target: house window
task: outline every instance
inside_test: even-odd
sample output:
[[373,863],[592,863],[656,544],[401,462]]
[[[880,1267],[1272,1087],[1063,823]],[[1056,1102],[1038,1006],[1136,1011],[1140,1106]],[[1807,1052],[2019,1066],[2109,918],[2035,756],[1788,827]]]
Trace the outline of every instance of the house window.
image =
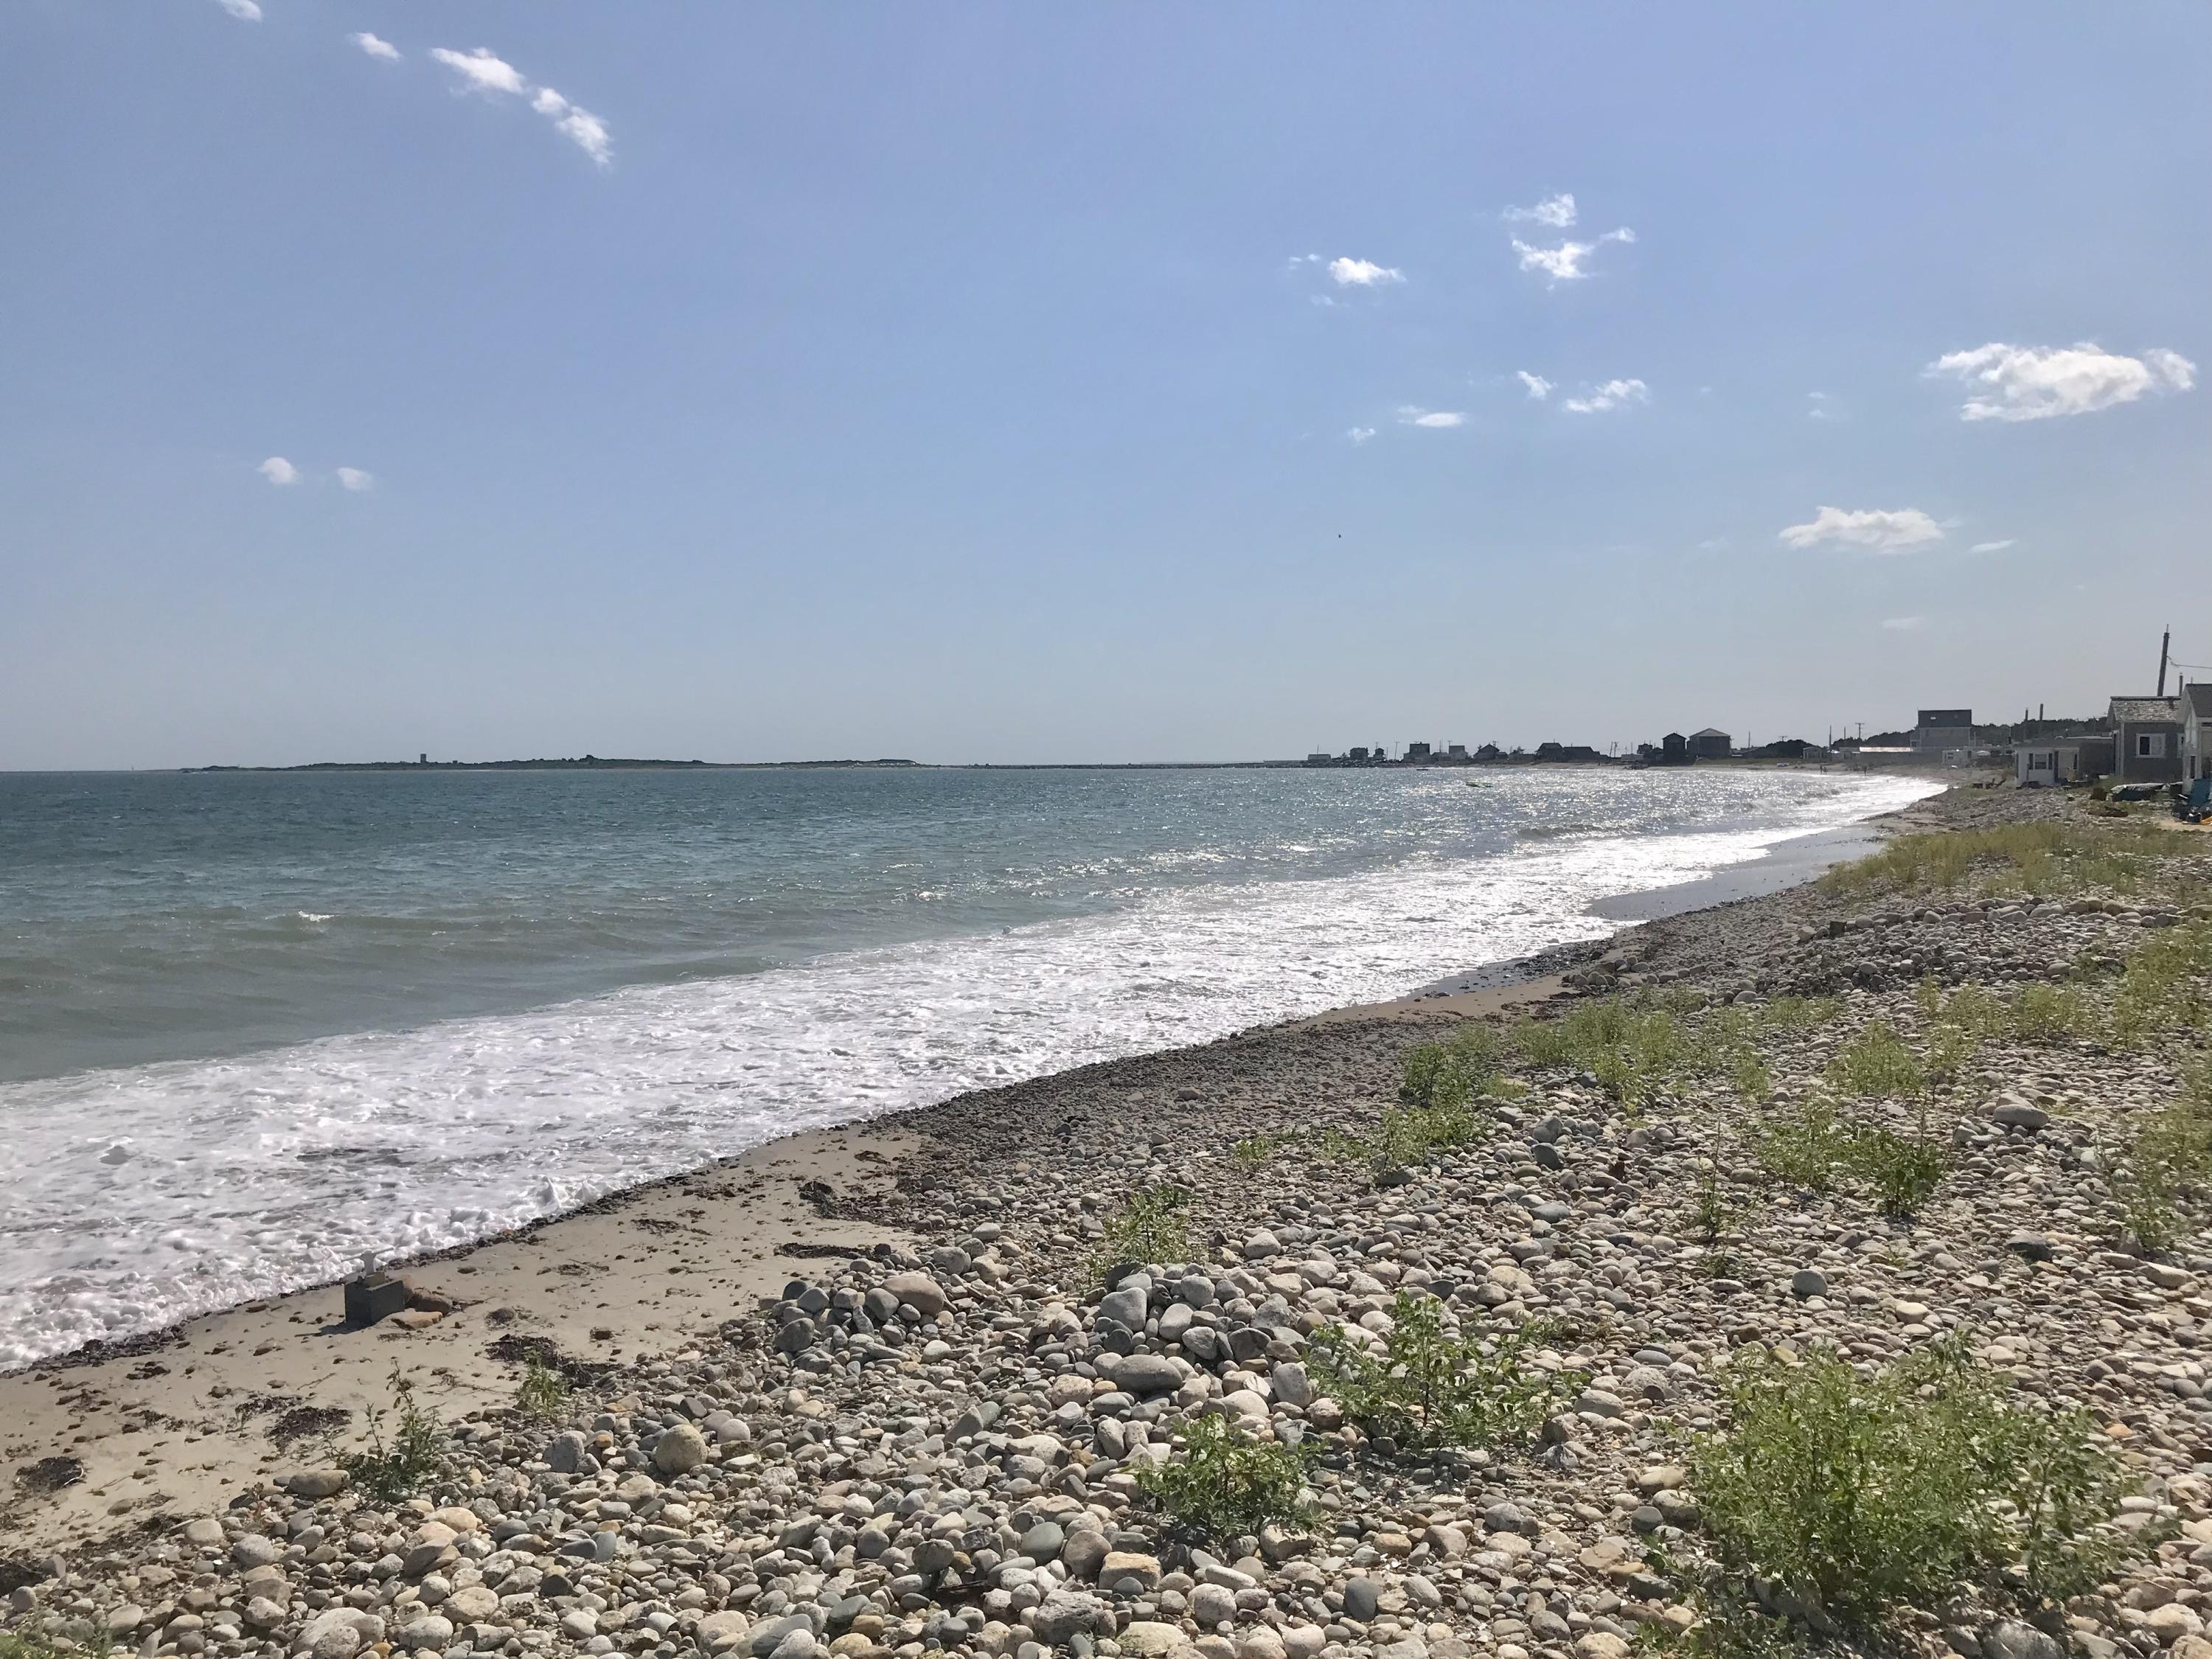
[[2138,758],[2162,758],[2165,751],[2165,741],[2164,733],[2138,733],[2136,754]]

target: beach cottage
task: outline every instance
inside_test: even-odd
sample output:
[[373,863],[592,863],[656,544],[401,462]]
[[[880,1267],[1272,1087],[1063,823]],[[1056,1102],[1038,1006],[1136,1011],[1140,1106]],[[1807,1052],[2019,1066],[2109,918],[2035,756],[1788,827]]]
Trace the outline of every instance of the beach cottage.
[[2179,697],[2113,697],[2108,708],[2115,740],[2114,776],[2123,783],[2176,781],[2181,775],[2183,726]]
[[2182,727],[2181,747],[2184,781],[2191,781],[2212,775],[2212,681],[2183,687],[2181,703]]

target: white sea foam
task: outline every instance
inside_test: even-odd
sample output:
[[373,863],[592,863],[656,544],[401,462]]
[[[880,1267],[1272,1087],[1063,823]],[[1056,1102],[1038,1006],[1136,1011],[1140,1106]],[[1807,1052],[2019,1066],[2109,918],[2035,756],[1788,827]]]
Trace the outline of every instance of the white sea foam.
[[0,1241],[0,1367],[344,1275],[366,1255],[386,1260],[456,1244],[802,1129],[858,1120],[1107,1058],[1209,1039],[1237,1029],[1395,994],[1449,973],[1613,930],[1585,908],[1597,897],[1674,884],[1755,857],[1778,839],[1899,806],[1929,789],[1908,780],[1874,780],[1807,804],[1791,822],[1759,831],[1533,842],[1511,854],[1347,878],[1228,884],[1160,893],[1117,911],[978,937],[836,955],[772,972],[630,990],[524,1012],[325,1039],[232,1059],[97,1072],[0,1087],[0,1177],[9,1199]]

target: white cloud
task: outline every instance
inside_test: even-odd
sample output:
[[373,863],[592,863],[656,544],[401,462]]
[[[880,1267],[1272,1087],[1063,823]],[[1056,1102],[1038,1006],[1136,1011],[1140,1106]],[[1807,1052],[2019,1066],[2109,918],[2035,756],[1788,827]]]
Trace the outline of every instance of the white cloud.
[[465,81],[466,89],[520,96],[526,93],[528,83],[516,69],[483,46],[468,54],[441,46],[431,51],[431,58],[450,68]]
[[1832,395],[1821,391],[1813,391],[1807,394],[1808,406],[1806,414],[1808,419],[1817,421],[1839,421],[1846,418],[1842,408]]
[[1585,279],[1590,273],[1583,267],[1589,256],[1606,242],[1633,243],[1637,239],[1633,230],[1625,227],[1601,234],[1595,242],[1579,242],[1569,239],[1555,248],[1537,247],[1514,237],[1510,245],[1518,257],[1521,270],[1540,270],[1554,283]]
[[223,9],[231,16],[240,21],[262,21],[263,15],[261,8],[256,0],[218,0]]
[[2082,342],[2068,348],[2021,347],[1999,342],[1943,356],[1924,371],[1928,375],[1954,375],[1972,388],[1960,411],[1962,419],[2016,422],[2089,413],[2135,401],[2148,392],[2190,391],[2195,384],[2196,364],[2164,347],[2150,349],[2140,359],[2106,352],[2092,342]]
[[1340,257],[1329,262],[1328,268],[1328,276],[1340,286],[1370,287],[1378,285],[1401,283],[1405,280],[1400,270],[1382,266],[1369,260],[1349,257]]
[[1582,261],[1595,250],[1595,245],[1568,240],[1557,248],[1547,249],[1532,246],[1513,238],[1511,246],[1519,258],[1521,270],[1541,270],[1555,282],[1582,279],[1588,274],[1581,267]]
[[1568,228],[1577,222],[1577,208],[1574,196],[1569,192],[1560,192],[1546,198],[1530,207],[1510,207],[1502,216],[1509,222],[1529,222],[1556,228]]
[[1925,626],[1927,619],[1924,616],[1913,615],[1886,618],[1881,621],[1880,625],[1884,630],[1897,631],[1915,631],[1922,629]]
[[297,484],[301,476],[297,468],[287,459],[280,456],[270,456],[258,465],[257,471],[273,485],[288,486]]
[[1428,428],[1449,428],[1463,426],[1466,417],[1463,412],[1425,410],[1415,405],[1405,405],[1399,410],[1399,418],[1401,423]]
[[1973,554],[1991,554],[2007,550],[2018,544],[2018,538],[2008,538],[1974,544],[1967,550]]
[[579,106],[570,105],[565,113],[555,122],[556,128],[581,148],[597,165],[605,167],[611,164],[611,136],[602,119]]
[[529,98],[532,108],[552,121],[556,130],[575,143],[600,167],[609,167],[611,160],[611,136],[604,120],[548,87],[533,86],[519,70],[486,49],[480,47],[467,54],[446,48],[433,48],[430,56],[460,75],[467,89]]
[[374,486],[374,477],[370,472],[356,468],[341,465],[336,469],[336,478],[345,489],[357,493],[370,491]]
[[1606,412],[1633,404],[1649,403],[1649,387],[1639,379],[1616,379],[1597,385],[1585,397],[1564,399],[1562,407],[1571,412],[1585,414]]
[[1802,550],[1829,542],[1882,554],[1900,553],[1944,538],[1944,528],[1920,509],[1847,511],[1822,505],[1810,522],[1785,527],[1778,538],[1787,546]]
[[1364,445],[1376,435],[1376,429],[1370,427],[1354,426],[1347,430],[1345,435],[1354,446]]
[[1524,370],[1516,371],[1516,377],[1524,386],[1529,398],[1539,401],[1545,399],[1554,388],[1554,383],[1543,377]]
[[374,58],[387,61],[398,61],[402,54],[392,44],[383,40],[373,33],[363,31],[351,34],[347,38],[363,52]]

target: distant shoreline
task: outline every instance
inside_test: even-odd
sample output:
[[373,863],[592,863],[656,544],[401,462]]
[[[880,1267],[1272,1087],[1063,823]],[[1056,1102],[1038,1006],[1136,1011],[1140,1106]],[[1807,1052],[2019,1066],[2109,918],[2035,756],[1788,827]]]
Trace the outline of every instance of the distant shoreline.
[[[725,762],[589,757],[497,760],[319,762],[286,766],[222,764],[127,769],[134,773],[192,775],[241,774],[531,772],[535,771],[708,771],[713,770],[1119,771],[1256,769],[1310,771],[1515,771],[1546,769],[1665,769],[1639,768],[1621,757],[1565,761],[1516,757],[1486,761],[1392,761],[1323,767],[1297,759],[1149,762],[942,763],[898,757]],[[1833,771],[1912,769],[1848,761],[1734,757],[1700,763],[1703,767]]]

